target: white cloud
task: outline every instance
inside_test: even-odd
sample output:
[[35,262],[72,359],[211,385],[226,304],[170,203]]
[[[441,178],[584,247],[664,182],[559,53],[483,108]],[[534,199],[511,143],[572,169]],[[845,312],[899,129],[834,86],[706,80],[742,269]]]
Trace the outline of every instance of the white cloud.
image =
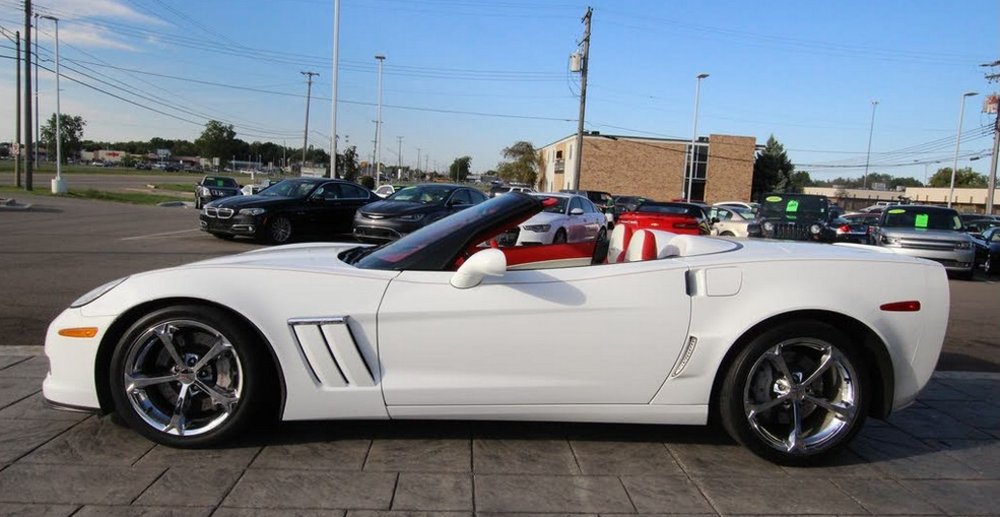
[[159,18],[141,13],[117,0],[50,0],[49,4],[54,15],[63,17],[68,20],[73,19],[84,19],[93,18],[114,19],[143,24],[163,26],[168,23]]
[[60,32],[59,36],[61,41],[69,44],[83,46],[91,48],[100,48],[131,51],[137,51],[137,48],[125,42],[115,39],[109,31],[103,28],[87,24],[81,24],[77,23],[60,28]]

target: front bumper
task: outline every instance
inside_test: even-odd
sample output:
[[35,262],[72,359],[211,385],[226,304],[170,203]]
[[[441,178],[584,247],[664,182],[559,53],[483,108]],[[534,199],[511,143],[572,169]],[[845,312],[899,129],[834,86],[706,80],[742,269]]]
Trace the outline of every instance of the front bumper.
[[[45,353],[49,362],[49,371],[42,385],[44,397],[49,404],[65,408],[88,411],[99,411],[100,407],[96,386],[96,358],[101,340],[114,319],[114,316],[89,317],[83,315],[81,309],[70,308],[61,313],[50,325],[46,334]],[[98,331],[93,338],[77,338],[61,336],[58,332],[61,328],[97,327]]]
[[226,219],[215,217],[208,217],[204,213],[199,216],[200,220],[200,229],[209,233],[239,236],[247,236],[254,237],[260,228],[263,228],[264,223],[256,217],[236,215],[230,218]]
[[947,271],[959,273],[966,273],[970,272],[974,269],[975,259],[975,249],[961,250],[936,250],[920,249],[892,246],[882,246],[898,254],[930,260],[940,263]]
[[396,240],[407,234],[417,230],[424,226],[424,220],[416,221],[404,221],[397,218],[390,218],[374,219],[363,215],[358,212],[355,217],[353,225],[353,232],[356,237],[363,240],[380,241],[384,242]]

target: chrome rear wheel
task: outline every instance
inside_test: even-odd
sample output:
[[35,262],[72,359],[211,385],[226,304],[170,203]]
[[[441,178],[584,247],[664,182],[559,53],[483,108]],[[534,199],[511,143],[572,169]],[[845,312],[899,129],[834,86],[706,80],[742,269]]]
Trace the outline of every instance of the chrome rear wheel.
[[748,343],[733,360],[728,370],[719,395],[719,409],[723,424],[732,437],[762,457],[782,464],[801,464],[814,463],[834,454],[846,445],[861,428],[866,417],[869,394],[868,372],[864,369],[859,347],[837,329],[825,323],[804,321],[787,323],[766,331]]

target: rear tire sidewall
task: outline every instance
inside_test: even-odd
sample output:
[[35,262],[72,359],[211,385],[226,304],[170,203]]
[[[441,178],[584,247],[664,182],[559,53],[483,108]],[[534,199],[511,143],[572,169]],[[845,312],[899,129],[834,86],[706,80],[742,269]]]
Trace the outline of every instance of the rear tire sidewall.
[[[119,341],[112,355],[108,381],[116,413],[129,427],[152,441],[173,447],[193,448],[217,445],[245,432],[255,422],[265,422],[273,418],[278,387],[272,385],[271,381],[277,378],[260,338],[243,324],[219,308],[199,305],[179,305],[156,310],[140,318],[130,326]],[[152,427],[138,415],[125,391],[124,378],[127,357],[134,341],[148,329],[163,322],[176,319],[190,320],[206,324],[223,334],[233,346],[242,366],[243,374],[243,385],[239,400],[229,417],[217,427],[202,434],[191,436],[177,436],[166,433]]]
[[[782,324],[761,334],[752,340],[738,353],[729,366],[719,394],[719,415],[724,428],[732,438],[759,456],[776,463],[787,465],[808,465],[822,462],[839,453],[862,428],[867,415],[871,394],[870,373],[857,347],[846,335],[829,324],[813,321],[797,321]],[[744,395],[750,372],[755,363],[767,350],[783,341],[801,337],[817,338],[833,345],[853,367],[857,375],[855,388],[859,393],[854,419],[849,429],[821,449],[800,454],[793,454],[775,449],[765,442],[751,428],[744,411]]]

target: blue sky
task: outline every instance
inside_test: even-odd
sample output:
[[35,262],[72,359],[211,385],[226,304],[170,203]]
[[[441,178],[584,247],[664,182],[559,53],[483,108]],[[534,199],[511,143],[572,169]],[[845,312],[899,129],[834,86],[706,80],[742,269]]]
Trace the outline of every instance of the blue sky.
[[[987,84],[981,64],[1000,58],[1000,2],[977,0],[946,2],[924,0],[888,2],[714,1],[342,0],[338,134],[363,157],[372,153],[377,79],[375,54],[385,54],[382,160],[394,164],[402,135],[402,162],[415,165],[418,149],[441,169],[458,156],[471,155],[475,171],[496,167],[502,148],[520,139],[542,146],[576,131],[578,76],[567,71],[568,59],[583,31],[580,19],[589,4],[594,8],[586,128],[610,134],[691,138],[696,74],[710,73],[702,84],[698,134],[719,133],[756,136],[760,144],[774,133],[800,170],[810,170],[816,179],[862,175],[874,100],[878,100],[872,139],[871,171],[923,178],[926,161],[931,172],[952,162],[962,92],[980,92],[966,103],[961,164],[985,173],[989,159],[970,162],[965,157],[988,150],[992,140],[978,128],[991,122],[981,111],[982,98],[996,86]],[[301,145],[306,85],[300,71],[317,71],[310,120],[310,144],[329,147],[333,0],[37,0],[36,10],[59,16],[64,74],[173,117],[161,115],[64,79],[62,111],[83,116],[88,122],[84,137],[97,140],[147,139],[154,136],[195,139],[209,117],[235,124],[239,138]],[[0,141],[13,138],[13,64],[0,59],[0,111]],[[24,21],[18,0],[0,0],[0,26],[15,31]],[[42,71],[40,99],[43,113],[54,112],[54,76]],[[42,20],[40,41],[47,59],[53,47],[52,23]]]

